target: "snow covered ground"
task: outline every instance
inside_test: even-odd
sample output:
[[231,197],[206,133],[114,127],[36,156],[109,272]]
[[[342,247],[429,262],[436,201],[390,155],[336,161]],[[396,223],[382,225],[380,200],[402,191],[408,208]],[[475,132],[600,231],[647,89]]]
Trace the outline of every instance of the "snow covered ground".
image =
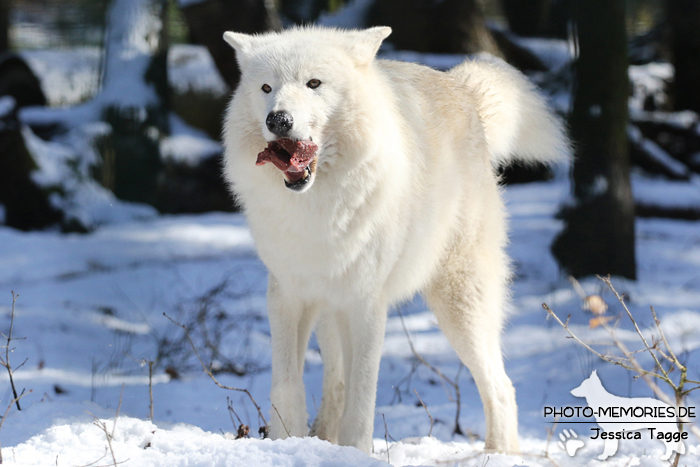
[[[22,412],[12,409],[0,432],[3,462],[14,465],[112,465],[113,461],[105,433],[94,424],[93,414],[112,428],[123,385],[123,394],[112,445],[115,460],[129,466],[307,465],[312,466],[429,465],[552,466],[542,455],[546,450],[559,465],[598,465],[603,441],[589,439],[591,424],[558,425],[548,444],[549,419],[543,417],[543,406],[583,405],[583,401],[568,394],[596,369],[608,391],[624,397],[651,395],[643,383],[591,356],[565,336],[564,330],[547,318],[540,304],[546,301],[562,318],[571,312],[571,327],[589,341],[608,342],[602,329],[587,329],[590,316],[581,310],[580,300],[551,257],[549,245],[562,224],[553,217],[568,188],[563,183],[551,182],[509,187],[506,191],[512,228],[510,252],[514,260],[513,313],[504,335],[507,370],[517,389],[522,455],[483,454],[484,417],[477,390],[419,297],[401,307],[401,314],[417,352],[452,379],[459,375],[462,435],[454,435],[455,390],[415,360],[396,309],[389,319],[379,382],[375,426],[375,453],[371,456],[314,439],[278,441],[233,440],[238,423],[227,410],[227,396],[238,417],[251,427],[251,438],[256,438],[260,421],[247,396],[219,388],[201,371],[180,330],[162,314],[192,326],[192,335],[207,363],[236,371],[216,375],[223,384],[249,389],[267,418],[269,413],[269,329],[265,314],[266,271],[256,255],[245,221],[240,215],[215,213],[193,216],[165,216],[105,225],[86,235],[40,232],[24,233],[0,226],[0,331],[8,332],[12,298],[9,291],[19,292],[14,333],[27,339],[13,342],[12,363],[28,362],[14,374],[18,388],[33,391],[21,400]],[[648,306],[654,305],[677,352],[682,354],[696,380],[700,371],[696,352],[700,342],[700,230],[694,222],[648,219],[637,220],[638,281],[614,280],[619,290],[629,294],[631,308],[645,331],[653,326]],[[642,441],[621,441],[619,451],[606,465],[661,465],[662,443],[645,437]],[[305,371],[309,416],[314,417],[321,397],[322,363],[312,340]],[[564,427],[575,430],[586,445],[572,458],[557,446],[558,435]],[[597,280],[583,281],[587,293],[601,293],[616,316],[622,310]],[[700,465],[698,440],[691,437],[681,465]],[[0,407],[4,410],[11,397],[7,374],[0,372]],[[154,420],[149,420],[149,362],[159,358],[152,380]],[[623,320],[618,336],[637,349],[637,337]],[[435,421],[430,438],[431,422],[413,390],[418,392]]]

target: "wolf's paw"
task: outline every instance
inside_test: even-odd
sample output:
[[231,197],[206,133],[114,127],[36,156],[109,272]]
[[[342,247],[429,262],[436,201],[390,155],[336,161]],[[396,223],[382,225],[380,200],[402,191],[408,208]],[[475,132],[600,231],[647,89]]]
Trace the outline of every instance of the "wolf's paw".
[[564,429],[562,433],[558,434],[561,441],[558,442],[559,447],[563,450],[567,452],[568,455],[572,457],[576,454],[577,450],[584,446],[584,442],[578,439],[577,434],[572,430]]

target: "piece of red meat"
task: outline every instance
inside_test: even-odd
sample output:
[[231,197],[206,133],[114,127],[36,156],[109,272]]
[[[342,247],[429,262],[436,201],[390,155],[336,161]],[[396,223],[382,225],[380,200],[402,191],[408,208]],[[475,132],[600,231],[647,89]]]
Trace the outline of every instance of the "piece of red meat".
[[291,174],[297,174],[300,176],[294,178],[300,178],[306,168],[312,161],[318,150],[318,146],[310,140],[295,141],[285,138],[278,140],[269,142],[268,147],[258,154],[256,165],[263,165],[269,162],[273,163],[277,168],[285,172],[288,176]]

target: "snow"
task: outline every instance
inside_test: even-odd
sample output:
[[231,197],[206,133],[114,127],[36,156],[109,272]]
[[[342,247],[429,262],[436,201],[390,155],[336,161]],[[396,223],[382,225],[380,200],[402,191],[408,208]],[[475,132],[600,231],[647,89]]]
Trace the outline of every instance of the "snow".
[[49,105],[59,107],[74,105],[85,101],[94,95],[97,91],[99,83],[99,68],[101,53],[98,47],[81,47],[80,48],[62,49],[27,50],[20,53],[40,80]]
[[38,185],[54,192],[50,199],[53,205],[63,211],[67,220],[75,220],[85,227],[91,229],[108,223],[123,222],[134,219],[148,219],[157,215],[157,210],[149,205],[118,200],[111,191],[104,188],[91,177],[91,169],[99,160],[91,141],[108,130],[104,124],[96,122],[67,134],[62,142],[47,142],[38,137],[26,126],[21,129],[27,147],[38,167],[32,174],[33,179]]
[[184,94],[189,91],[201,93],[207,93],[217,97],[225,96],[230,90],[217,69],[211,56],[205,46],[197,45],[176,44],[170,47],[168,55],[168,66],[169,74],[168,78],[171,86],[176,92]]
[[[98,90],[101,60],[101,50],[96,47],[82,47],[67,49],[24,50],[20,53],[39,79],[50,106],[55,107],[64,107],[84,102],[95,95]],[[168,77],[170,85],[176,92],[183,93],[190,91],[208,93],[217,97],[226,95],[229,91],[227,86],[217,69],[206,47],[197,45],[174,44],[169,47],[168,60]]]
[[630,113],[634,120],[668,124],[683,129],[689,129],[700,122],[700,116],[696,113],[692,111],[667,112],[659,111],[647,112],[649,111],[637,111],[631,108]]
[[163,27],[157,4],[148,0],[114,1],[109,8],[107,22],[106,46],[102,88],[98,97],[103,105],[113,104],[125,108],[134,107],[138,108],[158,103],[158,98],[154,86],[140,78],[146,76],[154,54],[158,51],[161,31]]
[[171,135],[161,138],[160,145],[161,156],[166,160],[170,160],[192,166],[196,166],[200,161],[206,158],[216,156],[221,154],[222,150],[220,143],[214,141],[205,133],[186,124],[176,114],[170,114],[170,123]]
[[[478,392],[467,370],[460,371],[460,364],[420,296],[400,308],[416,351],[452,379],[459,373],[462,403],[461,428],[472,437],[452,434],[455,412],[454,391],[425,367],[415,363],[398,313],[390,313],[379,381],[372,457],[311,438],[282,441],[232,440],[238,422],[232,424],[225,401],[229,396],[238,415],[251,427],[251,438],[257,438],[258,419],[247,397],[218,388],[204,375],[186,343],[156,365],[152,381],[155,421],[148,420],[148,361],[156,358],[164,342],[179,342],[182,333],[162,313],[189,325],[206,361],[222,367],[229,358],[245,375],[218,374],[222,384],[248,388],[267,417],[270,411],[269,328],[265,316],[266,271],[255,254],[253,241],[242,215],[218,213],[125,220],[103,226],[86,235],[40,232],[24,233],[0,226],[0,331],[9,325],[10,289],[19,293],[14,332],[28,340],[14,342],[13,363],[29,360],[15,375],[19,387],[34,390],[22,399],[23,412],[12,410],[0,433],[3,458],[11,465],[55,465],[85,465],[105,455],[106,439],[86,410],[112,425],[123,384],[124,393],[113,445],[117,462],[128,459],[127,465],[387,465],[438,465],[551,466],[542,454],[546,449],[559,465],[596,465],[603,443],[588,439],[590,424],[569,425],[586,444],[572,459],[553,442],[547,444],[547,429],[551,427],[542,416],[543,405],[581,405],[569,392],[596,368],[608,391],[623,396],[650,396],[642,381],[633,382],[628,374],[595,359],[565,336],[566,332],[547,319],[540,303],[545,302],[562,317],[571,314],[571,328],[586,339],[604,344],[610,341],[602,329],[590,329],[579,299],[552,259],[548,246],[563,224],[553,216],[569,192],[566,183],[558,181],[508,187],[505,191],[512,227],[510,251],[515,267],[512,314],[503,336],[507,370],[517,390],[522,455],[483,454],[484,419]],[[653,327],[648,307],[653,304],[675,349],[692,357],[700,346],[700,278],[700,233],[693,222],[655,219],[637,219],[638,282],[614,279],[617,288],[630,296],[630,306],[648,338]],[[610,465],[664,466],[658,458],[664,445],[645,436],[642,441],[623,441]],[[304,373],[310,417],[314,416],[321,398],[322,364],[313,339]],[[203,344],[204,329],[194,321],[207,302],[212,315],[203,319],[209,333],[223,328],[216,360]],[[668,182],[633,179],[633,187],[659,185],[656,197],[684,197]],[[615,315],[621,311],[614,299],[594,278],[581,282],[587,293],[601,293]],[[617,336],[632,348],[638,343],[635,331],[622,320]],[[683,465],[700,466],[696,439],[690,438]],[[0,398],[4,405],[10,395],[6,374],[0,372]],[[412,390],[416,389],[436,420],[429,438],[430,421]],[[700,370],[694,358],[688,359],[691,375]],[[111,463],[110,453],[99,464]]]
[[654,142],[648,139],[644,138],[641,132],[637,127],[630,125],[627,130],[629,140],[640,144],[641,148],[648,153],[650,157],[657,161],[669,170],[675,175],[679,177],[690,177],[690,170],[683,164],[672,157]]
[[573,56],[570,43],[566,40],[560,39],[532,38],[520,37],[514,34],[509,33],[508,37],[512,39],[517,44],[527,49],[534,54],[551,70],[559,70],[570,64]]
[[661,178],[649,178],[634,172],[631,177],[633,196],[636,202],[647,205],[658,206],[672,208],[679,208],[696,209],[700,208],[700,177],[696,175],[691,182],[668,181]]
[[[68,220],[77,220],[84,228],[91,229],[104,224],[151,218],[158,214],[155,209],[147,205],[120,201],[110,192],[94,181],[91,174],[101,159],[96,150],[96,142],[111,132],[110,126],[100,122],[99,114],[102,103],[117,99],[120,105],[137,104],[152,98],[150,86],[134,88],[132,82],[121,77],[133,72],[129,67],[141,67],[150,58],[143,52],[153,45],[136,33],[143,32],[147,25],[138,25],[126,31],[113,32],[112,42],[119,43],[123,62],[106,64],[119,70],[114,81],[106,84],[96,100],[90,100],[97,90],[100,62],[100,54],[97,48],[84,48],[69,50],[26,51],[23,55],[38,76],[52,108],[34,107],[20,109],[20,119],[27,124],[41,126],[61,121],[70,130],[46,143],[25,126],[22,131],[27,145],[40,167],[33,175],[34,181],[44,188],[55,190],[50,201],[65,213]],[[206,49],[200,46],[176,46],[171,47],[169,56],[170,84],[179,92],[202,92],[221,98],[228,90]],[[174,113],[170,117],[171,135],[157,135],[163,159],[196,167],[201,160],[220,155],[222,146],[202,132],[188,125]],[[137,10],[141,2],[133,5]],[[131,101],[121,98],[128,95]]]
[[653,62],[643,65],[630,65],[628,71],[630,81],[633,85],[632,92],[630,99],[630,108],[636,110],[640,111],[644,109],[644,102],[647,96],[652,96],[657,107],[662,107],[666,105],[667,85],[673,80],[674,72],[673,64],[668,63]]
[[184,8],[201,3],[202,2],[206,0],[177,0],[177,3],[180,8]]
[[15,109],[16,103],[15,99],[11,96],[0,96],[0,118],[8,116]]
[[[248,439],[233,440],[231,436],[207,432],[196,427],[179,424],[164,424],[123,416],[115,418],[114,414],[111,418],[99,418],[113,435],[111,445],[116,461],[133,467],[184,466],[190,467],[243,466],[252,465],[299,466],[298,459],[303,458],[305,467],[380,467],[388,464],[374,459],[352,448],[336,446],[318,439],[291,439],[281,442],[277,442]],[[65,463],[88,465],[99,460],[101,464],[111,464],[113,460],[107,444],[105,433],[93,423],[94,419],[89,412],[105,413],[100,408],[87,404],[63,405],[63,410],[70,415],[66,418],[59,418],[39,434],[11,449],[11,456],[5,455],[6,463],[10,465],[41,466]],[[27,425],[41,422],[38,417],[57,416],[40,407],[33,407],[21,415]]]
[[[156,210],[148,206],[121,202],[94,180],[92,172],[102,162],[97,150],[98,141],[108,135],[112,128],[101,122],[103,110],[110,107],[136,109],[146,117],[145,107],[158,103],[155,87],[143,78],[158,47],[159,34],[163,25],[159,16],[147,0],[112,2],[108,15],[108,27],[100,92],[93,97],[89,96],[94,77],[89,69],[101,55],[76,59],[80,65],[77,79],[51,81],[52,74],[58,72],[51,67],[59,61],[56,55],[35,53],[29,62],[39,76],[43,87],[52,90],[49,101],[60,104],[69,103],[74,99],[92,98],[82,103],[69,107],[31,107],[20,109],[20,121],[26,125],[22,131],[27,146],[39,166],[39,170],[31,176],[38,185],[53,192],[50,199],[53,205],[62,211],[68,221],[74,220],[87,230],[106,223],[155,216]],[[62,131],[48,143],[33,134],[29,126],[58,126]],[[68,60],[69,66],[76,60]],[[83,86],[72,86],[76,82]]]

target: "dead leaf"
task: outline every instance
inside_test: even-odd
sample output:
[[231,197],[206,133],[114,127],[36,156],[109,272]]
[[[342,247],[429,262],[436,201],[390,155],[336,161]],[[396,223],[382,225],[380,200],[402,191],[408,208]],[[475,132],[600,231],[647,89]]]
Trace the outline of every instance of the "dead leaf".
[[596,318],[592,318],[589,322],[589,326],[592,330],[593,329],[606,324],[614,318],[611,316],[600,316]]
[[608,309],[608,306],[602,298],[598,295],[589,295],[584,298],[584,303],[583,308],[586,310],[590,310],[594,315],[599,316],[605,314]]

